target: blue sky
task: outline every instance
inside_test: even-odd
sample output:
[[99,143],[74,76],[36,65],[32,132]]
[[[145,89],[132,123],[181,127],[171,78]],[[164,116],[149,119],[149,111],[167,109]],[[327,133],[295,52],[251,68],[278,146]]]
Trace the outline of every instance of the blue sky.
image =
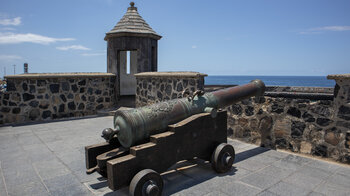
[[[213,75],[319,75],[324,76],[330,74],[350,73],[350,0],[344,0],[243,0],[239,1],[229,0],[216,1],[198,0],[150,0],[144,1],[136,0],[135,4],[140,14],[153,29],[163,37],[158,43],[158,71],[197,71]],[[122,0],[62,0],[58,1],[38,0],[0,0],[0,76],[4,75],[4,66],[8,74],[13,74],[13,65],[16,64],[16,73],[23,73],[23,62],[29,62],[29,72],[35,73],[46,72],[106,72],[106,43],[103,39],[106,32],[112,29],[125,13],[130,1]]]

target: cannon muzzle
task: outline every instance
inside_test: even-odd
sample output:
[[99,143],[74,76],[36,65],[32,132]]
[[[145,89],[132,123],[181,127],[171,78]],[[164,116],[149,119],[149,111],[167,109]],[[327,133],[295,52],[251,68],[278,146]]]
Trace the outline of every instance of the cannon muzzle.
[[254,96],[263,96],[265,89],[265,84],[260,80],[254,80],[251,82],[241,86],[237,86],[216,91],[207,93],[205,93],[198,91],[191,97],[180,98],[158,103],[153,105],[127,110],[119,110],[115,113],[114,120],[114,129],[105,129],[101,135],[108,141],[116,135],[121,145],[126,148],[146,141],[149,137],[151,135],[163,132],[169,124],[173,124],[182,120],[195,114],[206,112],[210,113],[212,117],[216,116],[217,109],[226,107],[244,99]]

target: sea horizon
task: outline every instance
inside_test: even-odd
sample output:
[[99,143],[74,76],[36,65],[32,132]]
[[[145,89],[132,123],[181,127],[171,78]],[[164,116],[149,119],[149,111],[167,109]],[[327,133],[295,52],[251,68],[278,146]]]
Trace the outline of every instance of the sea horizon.
[[240,85],[248,83],[252,80],[256,79],[260,79],[264,82],[266,86],[294,86],[317,87],[334,87],[336,81],[332,80],[328,80],[326,76],[276,76],[248,75],[208,75],[205,79],[205,85]]

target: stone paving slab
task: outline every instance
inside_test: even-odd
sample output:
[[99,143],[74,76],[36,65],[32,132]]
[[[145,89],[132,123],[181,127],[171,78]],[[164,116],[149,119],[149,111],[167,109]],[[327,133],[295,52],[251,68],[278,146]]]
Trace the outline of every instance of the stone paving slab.
[[[113,192],[108,188],[106,179],[95,173],[91,175],[85,175],[85,157],[84,146],[102,142],[100,135],[103,128],[112,127],[112,116],[105,117],[87,118],[72,120],[13,126],[0,127],[0,196],[17,195],[128,195],[128,187]],[[350,166],[338,164],[259,147],[236,140],[228,140],[235,147],[236,157],[232,170],[224,174],[217,174],[212,169],[210,163],[197,159],[179,162],[162,175],[164,182],[164,195],[208,195],[257,195],[261,196],[268,195],[350,195]]]

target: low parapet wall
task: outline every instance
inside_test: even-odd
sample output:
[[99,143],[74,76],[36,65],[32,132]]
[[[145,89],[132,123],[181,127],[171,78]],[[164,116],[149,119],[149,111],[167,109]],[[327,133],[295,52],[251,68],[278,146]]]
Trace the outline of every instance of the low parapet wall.
[[136,74],[137,85],[135,101],[136,107],[148,105],[156,103],[160,101],[183,97],[182,96],[183,91],[194,92],[197,90],[204,90],[204,77],[208,75],[196,72],[145,72]]
[[[228,112],[228,133],[230,137],[267,147],[285,149],[295,152],[330,158],[340,162],[350,163],[350,121],[350,109],[349,105],[350,99],[350,80],[348,75],[336,76],[329,75],[327,79],[336,79],[336,88],[310,87],[283,87],[273,86],[267,87],[264,96],[259,98],[252,98],[245,100],[226,108]],[[209,86],[209,89],[220,88],[213,86]]]
[[[279,148],[301,153],[330,158],[340,162],[350,163],[350,77],[348,73],[344,75],[330,75],[327,79],[336,79],[336,84],[335,88],[314,87],[296,87],[268,86],[263,97],[257,98],[251,98],[232,105],[226,108],[228,112],[228,136],[234,138],[271,148]],[[175,77],[161,73],[159,77],[153,74],[140,76],[136,76],[138,82],[136,97],[136,101],[138,106],[146,105],[165,100],[182,97],[182,91],[186,88],[191,91],[204,88],[206,92],[234,86],[235,85],[208,85],[204,86],[204,78],[205,74],[199,74],[197,79],[193,79],[190,86],[188,75],[182,75],[178,72]]]
[[108,73],[51,73],[49,74],[25,74],[9,76],[5,77],[7,81],[7,92],[0,93],[0,99],[1,103],[0,110],[0,124],[7,123],[18,123],[54,119],[66,117],[75,117],[95,114],[97,110],[110,107],[116,104],[115,95],[115,75]]

